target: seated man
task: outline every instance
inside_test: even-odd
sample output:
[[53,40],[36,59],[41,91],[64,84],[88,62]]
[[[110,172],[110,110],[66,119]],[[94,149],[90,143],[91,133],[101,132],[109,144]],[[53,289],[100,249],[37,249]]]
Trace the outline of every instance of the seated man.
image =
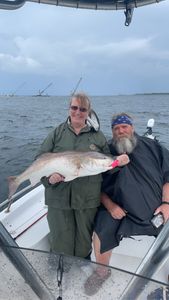
[[[169,218],[169,151],[163,147],[157,142],[146,137],[142,137],[136,134],[134,130],[133,121],[131,117],[125,113],[121,113],[112,117],[112,131],[113,137],[109,144],[110,151],[114,155],[118,155],[123,153],[127,153],[130,159],[130,163],[122,168],[116,173],[106,172],[103,176],[102,193],[101,200],[102,204],[97,214],[94,231],[94,250],[97,262],[102,264],[109,265],[110,258],[112,253],[112,249],[118,246],[123,237],[129,237],[133,235],[144,235],[157,236],[163,226],[156,228],[152,225],[151,220],[157,213],[162,213],[164,224]],[[85,289],[87,294],[92,295],[96,293],[103,283],[110,275],[106,269],[98,267],[94,273],[88,278],[85,284]]]

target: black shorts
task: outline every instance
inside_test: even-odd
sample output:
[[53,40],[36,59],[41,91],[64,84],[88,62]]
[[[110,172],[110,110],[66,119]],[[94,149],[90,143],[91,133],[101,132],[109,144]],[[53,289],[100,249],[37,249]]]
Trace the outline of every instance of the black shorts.
[[101,244],[100,249],[100,253],[103,253],[112,249],[119,245],[120,241],[125,237],[130,237],[136,235],[145,235],[154,236],[156,237],[162,228],[155,229],[152,225],[150,221],[142,221],[135,218],[135,220],[128,215],[122,219],[120,220],[114,219],[106,209],[102,208],[100,208],[97,213],[95,220],[95,223],[94,230],[98,236]]
[[121,223],[121,220],[113,219],[109,212],[108,211],[104,209],[100,209],[97,214],[95,221],[95,225],[94,230],[98,236],[101,243],[101,247],[100,252],[102,253],[112,249],[119,245],[119,244],[121,237],[117,235],[118,230]]

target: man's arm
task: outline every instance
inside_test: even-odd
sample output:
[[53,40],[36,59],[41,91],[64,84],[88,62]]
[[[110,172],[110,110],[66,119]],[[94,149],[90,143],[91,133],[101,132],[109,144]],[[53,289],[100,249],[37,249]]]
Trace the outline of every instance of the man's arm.
[[169,203],[169,183],[168,182],[164,184],[162,194],[162,201],[165,201]]
[[154,214],[156,215],[157,214],[160,212],[162,213],[164,218],[164,222],[168,222],[167,221],[169,218],[169,183],[165,183],[163,187],[162,194],[162,202],[160,206],[156,209]]
[[126,216],[126,212],[117,204],[111,200],[107,194],[103,193],[101,195],[101,202],[105,207],[114,219],[121,219]]

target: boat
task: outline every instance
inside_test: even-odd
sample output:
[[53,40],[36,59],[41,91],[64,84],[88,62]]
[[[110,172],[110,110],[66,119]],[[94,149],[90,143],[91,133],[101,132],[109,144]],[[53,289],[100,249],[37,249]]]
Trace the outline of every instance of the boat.
[[0,9],[4,9],[11,10],[17,9],[21,7],[27,2],[31,2],[47,4],[51,5],[67,7],[72,8],[91,9],[100,10],[124,10],[125,18],[125,26],[129,26],[131,22],[133,14],[134,8],[137,8],[145,5],[149,5],[155,3],[157,3],[165,0],[12,0],[0,0]]
[[[90,299],[95,300],[99,299],[114,300],[118,299],[123,300],[150,300],[169,299],[169,282],[168,278],[169,270],[169,220],[164,226],[157,238],[146,236],[136,236],[129,238],[124,238],[118,247],[114,249],[110,264],[110,266],[99,266],[111,270],[111,276],[94,296],[90,296],[85,293],[84,284],[87,279],[97,266],[93,252],[91,262],[77,257],[67,256],[61,253],[51,253],[49,243],[49,230],[47,220],[47,207],[44,201],[44,187],[39,183],[35,188],[28,186],[15,194],[15,199],[10,208],[10,212],[6,212],[9,200],[5,200],[0,206],[0,250],[1,267],[0,278],[0,299],[6,300],[19,299],[48,299],[69,300]],[[29,2],[33,2],[79,8],[94,9],[124,10],[126,18],[125,25],[128,26],[131,21],[134,8],[161,1],[151,0],[115,0],[109,1],[95,0],[91,1],[87,0],[29,0]],[[22,0],[0,0],[0,9],[16,9],[21,7],[28,1]],[[153,121],[148,123],[146,135],[152,138],[152,131]],[[97,117],[88,121],[97,125]]]
[[[84,283],[97,266],[93,252],[91,262],[81,258],[65,256],[61,253],[57,254],[50,252],[49,239],[49,231],[47,219],[47,207],[44,201],[44,189],[43,185],[39,183],[33,188],[29,186],[16,193],[14,196],[16,199],[10,207],[10,211],[8,214],[6,206],[10,204],[8,199],[1,204],[0,221],[0,244],[2,251],[0,253],[1,260],[0,299],[14,299],[17,294],[21,295],[21,299],[61,299],[65,300],[74,299],[91,299],[91,297],[85,294]],[[92,300],[99,299],[113,300],[120,299],[124,300],[145,299],[169,299],[169,230],[169,220],[165,225],[157,238],[149,236],[134,236],[130,238],[124,238],[118,247],[114,249],[110,264],[110,266],[100,266],[111,270],[111,276],[100,289],[96,295],[92,296]],[[154,125],[154,119],[149,119],[147,126],[147,130],[145,135],[150,138],[155,138],[152,133],[152,128]],[[89,121],[97,123],[96,115],[93,113]],[[162,298],[164,294],[166,298]]]

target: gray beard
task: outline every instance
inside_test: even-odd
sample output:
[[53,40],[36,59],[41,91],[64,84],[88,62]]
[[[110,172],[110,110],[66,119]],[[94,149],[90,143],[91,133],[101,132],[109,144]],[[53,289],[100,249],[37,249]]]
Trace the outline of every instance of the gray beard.
[[133,151],[137,144],[137,140],[136,135],[135,137],[134,135],[129,138],[127,137],[123,137],[116,140],[113,140],[112,143],[116,150],[118,154],[122,154],[125,153],[129,154]]

